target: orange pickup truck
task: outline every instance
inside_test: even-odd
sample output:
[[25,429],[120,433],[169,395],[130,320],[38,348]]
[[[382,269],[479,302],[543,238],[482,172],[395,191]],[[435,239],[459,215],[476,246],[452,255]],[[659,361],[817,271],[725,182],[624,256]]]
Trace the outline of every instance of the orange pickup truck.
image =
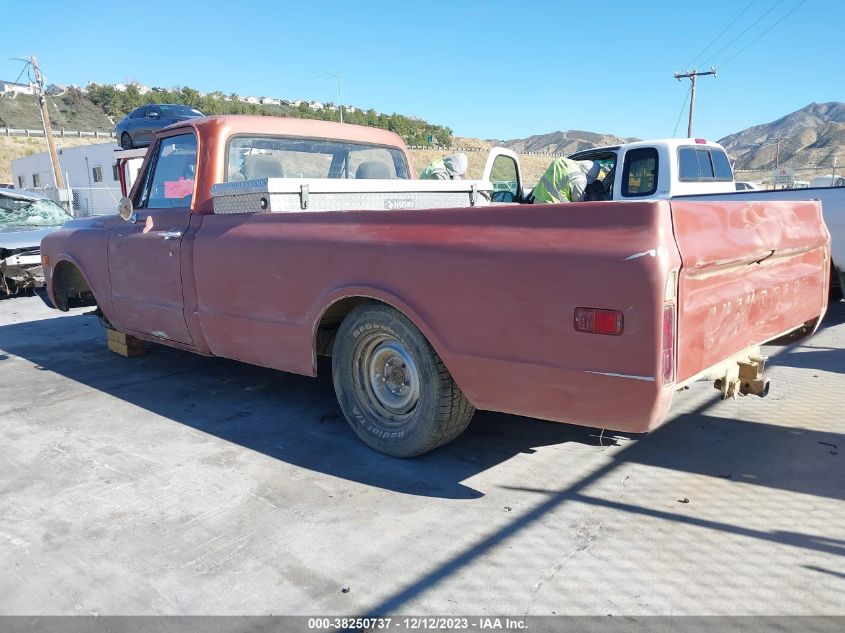
[[811,333],[826,309],[830,244],[818,202],[611,201],[556,205],[500,203],[494,176],[513,182],[516,168],[507,153],[499,153],[482,181],[414,181],[405,145],[397,135],[382,130],[324,122],[253,117],[210,117],[184,121],[157,133],[132,190],[116,215],[73,220],[44,239],[41,249],[48,297],[59,310],[91,305],[116,330],[165,345],[306,375],[316,375],[318,355],[331,355],[334,386],[345,417],[361,439],[375,449],[396,456],[415,456],[452,440],[463,431],[477,408],[629,432],[646,432],[664,422],[674,393],[695,379],[712,379],[725,397],[768,392],[758,345],[795,330]]

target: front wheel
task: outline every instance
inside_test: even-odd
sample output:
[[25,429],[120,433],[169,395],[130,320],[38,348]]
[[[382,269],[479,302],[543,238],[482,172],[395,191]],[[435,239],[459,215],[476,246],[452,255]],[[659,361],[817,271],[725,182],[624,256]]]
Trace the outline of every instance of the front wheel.
[[440,358],[422,334],[403,314],[385,304],[369,303],[357,307],[347,315],[340,327],[334,344],[332,366],[335,391],[345,417],[360,439],[373,449],[397,457],[409,457],[419,455],[451,441],[463,432],[475,411],[456,384]]
[[121,136],[121,147],[126,150],[133,149],[133,144],[130,136],[127,132],[123,132]]

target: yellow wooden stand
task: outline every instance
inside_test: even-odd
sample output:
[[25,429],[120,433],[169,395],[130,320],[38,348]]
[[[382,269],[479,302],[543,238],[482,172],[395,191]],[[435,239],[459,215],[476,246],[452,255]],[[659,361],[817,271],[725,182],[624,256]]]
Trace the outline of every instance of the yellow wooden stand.
[[146,354],[146,349],[144,341],[133,336],[118,332],[112,329],[107,329],[107,344],[109,350],[126,357],[137,357]]

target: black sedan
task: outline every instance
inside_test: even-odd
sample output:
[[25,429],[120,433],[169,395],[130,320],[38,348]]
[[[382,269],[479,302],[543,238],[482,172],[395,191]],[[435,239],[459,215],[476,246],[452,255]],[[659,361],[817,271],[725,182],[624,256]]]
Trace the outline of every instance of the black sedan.
[[132,111],[116,125],[116,133],[122,148],[129,149],[148,146],[151,142],[153,132],[183,120],[193,118],[206,116],[196,108],[184,105],[164,104],[152,104],[142,106]]

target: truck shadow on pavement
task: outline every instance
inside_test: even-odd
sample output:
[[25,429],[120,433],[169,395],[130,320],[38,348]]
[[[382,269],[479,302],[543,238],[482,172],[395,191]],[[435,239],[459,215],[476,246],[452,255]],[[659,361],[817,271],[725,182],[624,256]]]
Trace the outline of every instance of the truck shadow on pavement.
[[[599,430],[480,411],[464,436],[446,447],[415,459],[395,459],[373,451],[360,442],[342,416],[333,391],[330,359],[321,359],[318,378],[309,378],[218,358],[209,358],[159,345],[150,345],[147,356],[129,359],[107,352],[104,331],[94,317],[79,315],[0,325],[0,368],[8,354],[34,363],[39,370],[56,374],[166,418],[293,465],[353,481],[412,495],[459,499],[479,498],[484,494],[460,482],[518,454],[534,452],[537,447],[570,443],[599,448]],[[49,392],[41,398],[32,392],[26,396],[39,405],[68,397],[64,392],[78,386],[65,384],[54,389],[51,381]],[[85,415],[85,407],[76,407],[69,417]],[[602,440],[605,445],[613,441],[608,433]]]
[[[106,351],[104,332],[93,317],[78,315],[15,323],[0,327],[0,363],[7,353],[28,360],[42,370],[55,373],[169,419],[296,466],[392,491],[427,497],[473,499],[484,494],[461,482],[515,456],[547,447],[559,451],[560,460],[575,460],[575,453],[604,451],[615,440],[612,433],[599,437],[600,430],[479,411],[467,431],[457,441],[417,459],[401,460],[378,454],[362,444],[347,425],[334,399],[329,362],[322,361],[317,380],[221,359],[204,357],[161,346],[151,346],[150,354],[138,359],[125,359]],[[819,459],[831,459],[831,445],[845,450],[845,438],[836,434],[704,415],[712,400],[703,409],[680,415],[650,435],[615,452],[613,461],[646,464],[816,495],[845,498],[842,483],[828,478],[792,477],[787,464],[797,443],[821,450]],[[845,367],[845,350],[821,348],[816,359],[830,371],[842,372]],[[777,364],[799,367],[810,352],[787,349],[777,357]],[[824,328],[845,320],[845,303],[830,310]],[[43,396],[43,403],[66,397],[58,390]],[[735,451],[742,450],[726,460],[726,452]],[[741,472],[729,464],[743,464]]]

